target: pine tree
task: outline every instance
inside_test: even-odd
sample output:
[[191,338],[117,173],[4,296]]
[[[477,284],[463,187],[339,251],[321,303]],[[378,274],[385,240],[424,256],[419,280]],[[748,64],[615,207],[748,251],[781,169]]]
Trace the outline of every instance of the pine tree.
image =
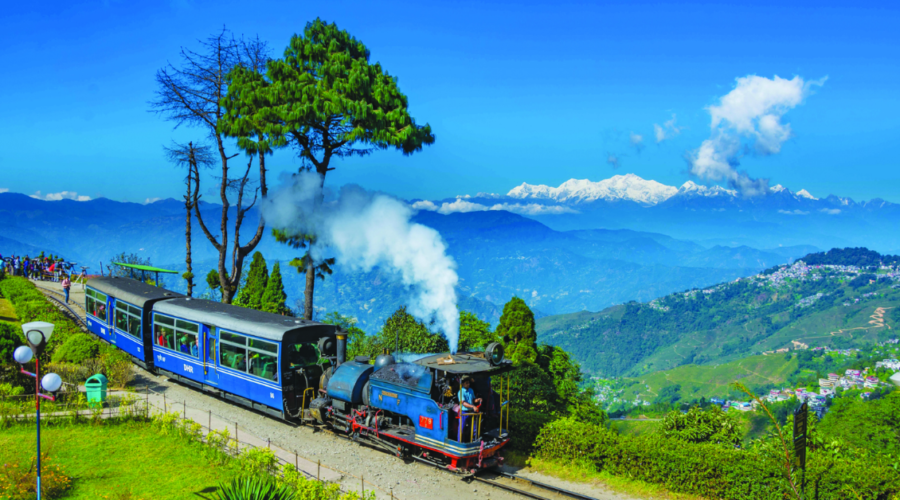
[[281,276],[279,263],[276,261],[273,267],[271,275],[269,277],[262,299],[262,310],[278,314],[286,314],[290,312],[285,304],[286,297]]
[[535,322],[533,313],[524,301],[518,297],[513,297],[504,307],[496,332],[497,336],[501,337],[506,349],[507,355],[514,363],[519,364],[523,362],[533,363],[537,359]]
[[263,297],[269,278],[266,263],[261,253],[257,251],[253,255],[249,270],[247,277],[246,285],[242,287],[234,301],[234,304],[258,310],[262,310],[263,302]]

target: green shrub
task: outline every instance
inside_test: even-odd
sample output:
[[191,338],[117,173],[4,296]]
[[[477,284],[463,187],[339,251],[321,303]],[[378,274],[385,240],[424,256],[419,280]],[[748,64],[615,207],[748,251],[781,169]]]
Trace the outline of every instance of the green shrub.
[[13,353],[16,348],[25,344],[25,340],[21,330],[22,329],[8,323],[0,322],[0,365],[7,364],[14,364]]
[[[578,463],[611,473],[662,486],[671,491],[722,499],[776,499],[793,498],[778,462],[783,456],[781,444],[771,439],[755,442],[746,450],[707,443],[694,443],[666,437],[662,432],[638,436],[615,435],[604,429],[568,419],[560,419],[544,426],[537,440],[535,457],[552,461]],[[811,447],[807,456],[807,496],[823,500],[857,498],[869,500],[887,500],[900,493],[900,474],[892,465],[863,454],[845,455],[841,450],[827,447]],[[811,441],[815,441],[811,425],[810,430]]]
[[229,482],[219,483],[215,497],[219,500],[293,500],[296,498],[293,492],[285,485],[278,485],[273,478],[256,475],[250,476],[240,476]]
[[535,411],[510,411],[508,427],[512,429],[511,434],[511,442],[509,446],[512,450],[524,452],[531,452],[541,430],[553,417],[544,413]]
[[53,352],[52,358],[54,363],[66,362],[80,364],[89,359],[93,359],[98,355],[100,348],[99,342],[87,334],[82,333],[78,333],[71,336],[60,346]]
[[537,457],[545,460],[564,461],[572,461],[601,469],[608,456],[616,450],[618,435],[604,427],[586,423],[570,418],[564,418],[549,423],[543,427],[535,443]]

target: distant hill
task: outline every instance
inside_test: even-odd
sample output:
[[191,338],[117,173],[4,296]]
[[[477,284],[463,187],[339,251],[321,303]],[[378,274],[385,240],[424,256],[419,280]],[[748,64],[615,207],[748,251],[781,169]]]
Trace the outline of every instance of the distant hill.
[[880,266],[885,265],[895,266],[900,264],[900,256],[894,255],[882,255],[877,252],[864,248],[836,248],[826,252],[811,253],[805,256],[800,259],[810,265],[842,265],[862,267]]
[[[657,300],[643,303],[633,302],[611,307],[595,313],[584,312],[540,318],[537,323],[538,339],[565,348],[592,374],[604,376],[636,376],[689,364],[724,363],[737,358],[794,345],[794,341],[810,345],[854,345],[886,339],[893,335],[900,319],[900,271],[895,267],[890,272],[875,274],[863,267],[842,270],[826,267],[795,265],[781,266],[766,274],[701,289],[671,294]],[[831,251],[833,265],[844,266],[844,262],[836,257],[842,253]],[[846,257],[855,259],[859,252],[843,252]]]
[[[816,250],[808,246],[757,249],[750,247],[706,246],[658,233],[622,229],[554,230],[538,221],[503,210],[444,214],[428,211],[417,212],[412,221],[434,228],[441,234],[458,266],[460,305],[495,324],[503,305],[515,294],[523,298],[538,316],[584,310],[596,310],[630,300],[646,301],[684,288],[701,287],[749,275]],[[135,253],[157,266],[184,271],[184,206],[173,198],[145,205],[102,199],[80,202],[66,200],[49,202],[14,193],[0,193],[0,233],[10,241],[0,247],[1,254],[52,249],[96,272],[119,252]],[[358,317],[363,328],[373,332],[402,302],[408,291],[386,272],[348,273],[338,261],[335,274],[318,284],[316,306]],[[217,254],[195,224],[193,245],[194,274],[201,277],[214,266]],[[267,230],[258,248],[269,261],[289,261],[297,255],[290,247],[276,243]],[[283,266],[283,276],[292,275],[286,289],[290,306],[302,297],[303,284],[294,271]],[[207,221],[217,220],[222,206],[203,203],[201,211]],[[258,219],[256,210],[249,211],[241,238],[245,242]],[[185,287],[179,278],[168,277],[167,285],[180,290]]]

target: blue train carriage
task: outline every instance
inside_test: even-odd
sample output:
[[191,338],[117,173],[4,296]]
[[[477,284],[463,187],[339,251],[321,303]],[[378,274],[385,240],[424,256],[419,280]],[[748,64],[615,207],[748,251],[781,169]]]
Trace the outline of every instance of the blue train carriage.
[[86,323],[90,331],[103,340],[130,354],[137,365],[149,370],[153,371],[152,330],[150,326],[152,308],[154,304],[160,301],[183,297],[183,295],[129,278],[117,277],[98,277],[90,280],[85,290]]
[[[412,362],[396,363],[392,356],[385,354],[377,357],[373,367],[364,357],[340,365],[327,382],[327,395],[313,402],[309,410],[320,423],[325,423],[355,439],[364,439],[376,443],[400,456],[407,456],[428,461],[460,473],[472,473],[504,463],[499,451],[510,441],[508,426],[509,372],[513,369],[510,361],[503,358],[503,347],[495,342],[483,352],[431,355]],[[461,410],[458,398],[461,383],[464,377],[471,377],[476,397],[483,400],[477,411]]]
[[337,361],[335,326],[201,299],[181,298],[156,304],[152,310],[154,362],[159,372],[188,385],[207,391],[250,408],[288,420],[301,418],[302,411],[314,398],[324,372]]

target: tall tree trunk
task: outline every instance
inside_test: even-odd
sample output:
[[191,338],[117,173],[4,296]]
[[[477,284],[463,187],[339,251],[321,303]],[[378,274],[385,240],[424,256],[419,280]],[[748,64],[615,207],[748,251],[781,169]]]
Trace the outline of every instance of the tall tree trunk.
[[186,202],[185,204],[186,208],[186,253],[187,283],[187,296],[192,297],[193,286],[191,246],[191,216],[190,191],[190,185],[188,188],[188,194],[185,198]]
[[304,319],[309,320],[313,320],[313,299],[315,280],[315,266],[311,258],[307,258],[306,282],[304,308]]

